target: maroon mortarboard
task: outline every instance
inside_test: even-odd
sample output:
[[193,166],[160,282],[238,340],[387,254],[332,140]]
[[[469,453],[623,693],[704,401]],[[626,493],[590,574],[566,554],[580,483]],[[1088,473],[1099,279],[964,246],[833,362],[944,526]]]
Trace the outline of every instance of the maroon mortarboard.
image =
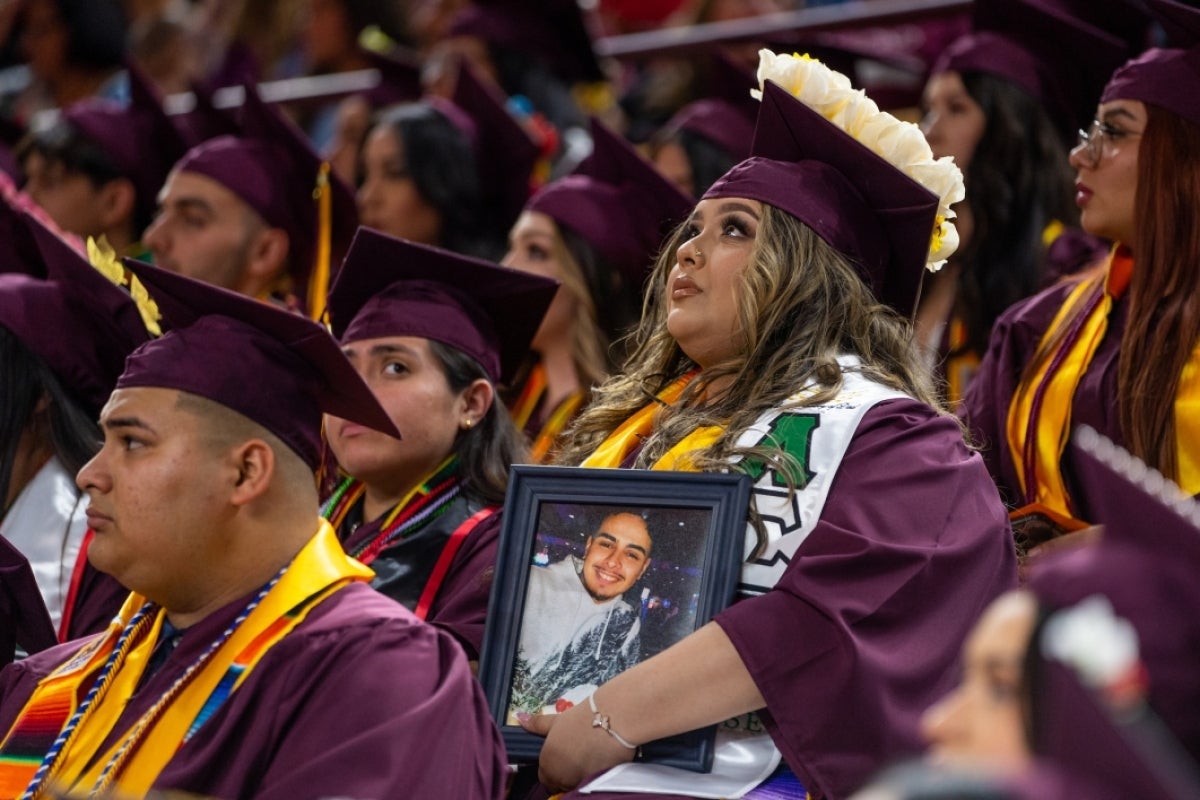
[[397,103],[414,101],[420,98],[423,92],[421,81],[421,66],[417,59],[404,52],[387,54],[364,49],[362,55],[371,67],[379,71],[379,83],[372,89],[364,93],[368,103],[373,108],[381,108]]
[[1130,622],[1137,631],[1141,656],[1149,678],[1147,696],[1152,707],[1194,757],[1200,758],[1200,672],[1196,667],[1200,641],[1200,595],[1200,508],[1174,485],[1092,429],[1080,428],[1073,437],[1072,464],[1077,483],[1104,532],[1099,545],[1037,560],[1031,567],[1030,587],[1045,607],[1062,609],[1097,593],[1108,598],[1116,614]]
[[1200,9],[1174,0],[1146,0],[1147,7],[1154,18],[1160,22],[1172,40],[1183,46],[1178,48],[1153,48],[1119,68],[1105,87],[1100,99],[1101,103],[1119,99],[1136,100],[1161,107],[1195,124],[1200,124]]
[[507,110],[504,99],[497,91],[480,80],[466,61],[460,64],[452,101],[474,121],[476,162],[486,205],[492,213],[504,219],[502,227],[506,230],[511,227],[529,197],[531,176],[539,154],[539,147],[521,125]]
[[820,237],[850,260],[878,299],[907,317],[913,312],[920,288],[938,208],[938,197],[835,125],[770,81],[765,84],[750,158],[733,168],[710,188],[704,197],[743,197],[758,200],[790,214],[814,230]]
[[[1029,645],[1040,650],[1026,660],[1032,749],[1041,768],[1014,783],[1024,789],[1019,796],[1043,800],[1086,798],[1090,800],[1119,800],[1136,796],[1140,800],[1179,800],[1200,796],[1200,788],[1194,764],[1157,718],[1144,704],[1114,707],[1071,666],[1043,652],[1045,643],[1037,640]],[[1043,636],[1050,633],[1050,626],[1044,627]],[[1090,647],[1104,646],[1094,641]]]
[[14,644],[19,644],[26,653],[32,654],[57,644],[57,639],[52,622],[38,587],[29,562],[8,540],[0,536],[0,667],[12,659]]
[[[246,86],[240,136],[221,136],[194,147],[177,163],[175,170],[201,174],[223,185],[253,208],[270,226],[284,229],[288,234],[295,293],[315,312],[323,308],[329,273],[342,256],[358,222],[353,191],[326,167],[303,133],[280,112],[264,103],[252,87]],[[330,263],[323,266],[319,264],[323,200],[313,199],[321,181],[325,182],[322,191],[329,192]]]
[[494,46],[523,53],[532,58],[539,59],[559,77],[568,82],[594,82],[606,79],[594,53],[592,41],[580,4],[575,0],[545,0],[535,3],[528,0],[476,0],[457,13],[450,27],[450,36],[474,36]]
[[137,305],[128,292],[114,284],[64,241],[27,213],[22,218],[45,270],[46,280],[15,274],[0,275],[0,323],[47,364],[67,389],[97,411],[107,400],[123,367],[126,356],[150,337]]
[[323,412],[358,422],[399,438],[392,422],[324,326],[287,310],[127,258],[125,264],[146,286],[171,330],[158,339],[146,343],[129,356],[116,388],[143,387],[169,388],[201,396],[236,411],[275,434],[315,470],[321,462],[321,430]]
[[126,106],[102,99],[88,99],[68,107],[63,114],[64,121],[106,153],[134,185],[139,197],[151,208],[173,164],[186,152],[188,143],[164,110],[156,90],[136,66],[128,65],[130,100]]
[[359,228],[330,294],[328,311],[333,334],[343,343],[393,336],[423,337],[455,348],[475,359],[494,383],[509,379],[528,351],[528,347],[558,287],[559,282],[429,246],[398,239],[368,228]]
[[[996,76],[1015,84],[1041,103],[1065,139],[1073,141],[1077,130],[1090,119],[1101,90],[1113,71],[1132,54],[1127,42],[1069,8],[1064,0],[977,0],[974,6],[974,30],[953,42],[941,56],[932,71],[980,72]],[[1098,6],[1116,0],[1092,0]],[[1098,8],[1092,14],[1103,14],[1103,8]]]
[[754,75],[723,54],[717,53],[712,56],[708,82],[705,87],[705,96],[686,105],[669,120],[664,127],[668,131],[687,130],[709,139],[739,161],[749,156],[759,102],[750,94],[752,89],[758,88],[758,83]]
[[551,183],[535,193],[525,207],[529,210],[544,213],[585,240],[635,288],[640,286],[660,248],[666,233],[685,218],[693,208],[695,202],[643,158],[621,137],[593,118],[591,127],[593,151],[572,173]]

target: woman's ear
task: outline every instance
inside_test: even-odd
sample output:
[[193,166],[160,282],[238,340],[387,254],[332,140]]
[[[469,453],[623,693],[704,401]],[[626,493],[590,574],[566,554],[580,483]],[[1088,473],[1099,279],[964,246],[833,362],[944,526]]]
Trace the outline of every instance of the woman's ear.
[[490,409],[495,399],[495,389],[487,379],[477,378],[460,395],[462,406],[462,419],[459,424],[461,428],[468,429],[481,422]]

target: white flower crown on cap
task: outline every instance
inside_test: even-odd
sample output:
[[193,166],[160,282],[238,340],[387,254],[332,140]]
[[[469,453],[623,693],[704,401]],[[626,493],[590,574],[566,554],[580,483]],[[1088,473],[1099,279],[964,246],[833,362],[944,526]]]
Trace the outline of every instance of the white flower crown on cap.
[[[855,90],[847,77],[806,54],[781,55],[763,48],[757,75],[760,86],[767,80],[772,81],[940,198],[926,268],[937,272],[958,247],[959,239],[955,226],[950,222],[957,214],[949,207],[965,198],[965,189],[961,171],[949,156],[935,160],[927,141],[917,125],[903,121],[880,109],[862,90]],[[751,93],[761,101],[761,91],[755,90]]]

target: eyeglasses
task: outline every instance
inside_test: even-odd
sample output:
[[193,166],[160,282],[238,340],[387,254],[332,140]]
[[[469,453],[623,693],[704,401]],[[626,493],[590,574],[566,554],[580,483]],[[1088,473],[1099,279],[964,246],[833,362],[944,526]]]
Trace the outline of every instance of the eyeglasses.
[[1095,119],[1087,130],[1079,129],[1078,134],[1077,148],[1081,148],[1089,163],[1094,164],[1098,163],[1103,154],[1103,145],[1105,138],[1111,143],[1115,143],[1125,139],[1139,137],[1142,133],[1121,130]]

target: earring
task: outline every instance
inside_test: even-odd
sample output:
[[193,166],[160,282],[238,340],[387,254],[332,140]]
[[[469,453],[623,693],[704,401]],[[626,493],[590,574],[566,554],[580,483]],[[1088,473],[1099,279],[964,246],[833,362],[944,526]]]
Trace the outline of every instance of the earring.
[[462,427],[468,430],[472,428],[473,424],[473,420],[471,418],[467,418],[463,420]]

